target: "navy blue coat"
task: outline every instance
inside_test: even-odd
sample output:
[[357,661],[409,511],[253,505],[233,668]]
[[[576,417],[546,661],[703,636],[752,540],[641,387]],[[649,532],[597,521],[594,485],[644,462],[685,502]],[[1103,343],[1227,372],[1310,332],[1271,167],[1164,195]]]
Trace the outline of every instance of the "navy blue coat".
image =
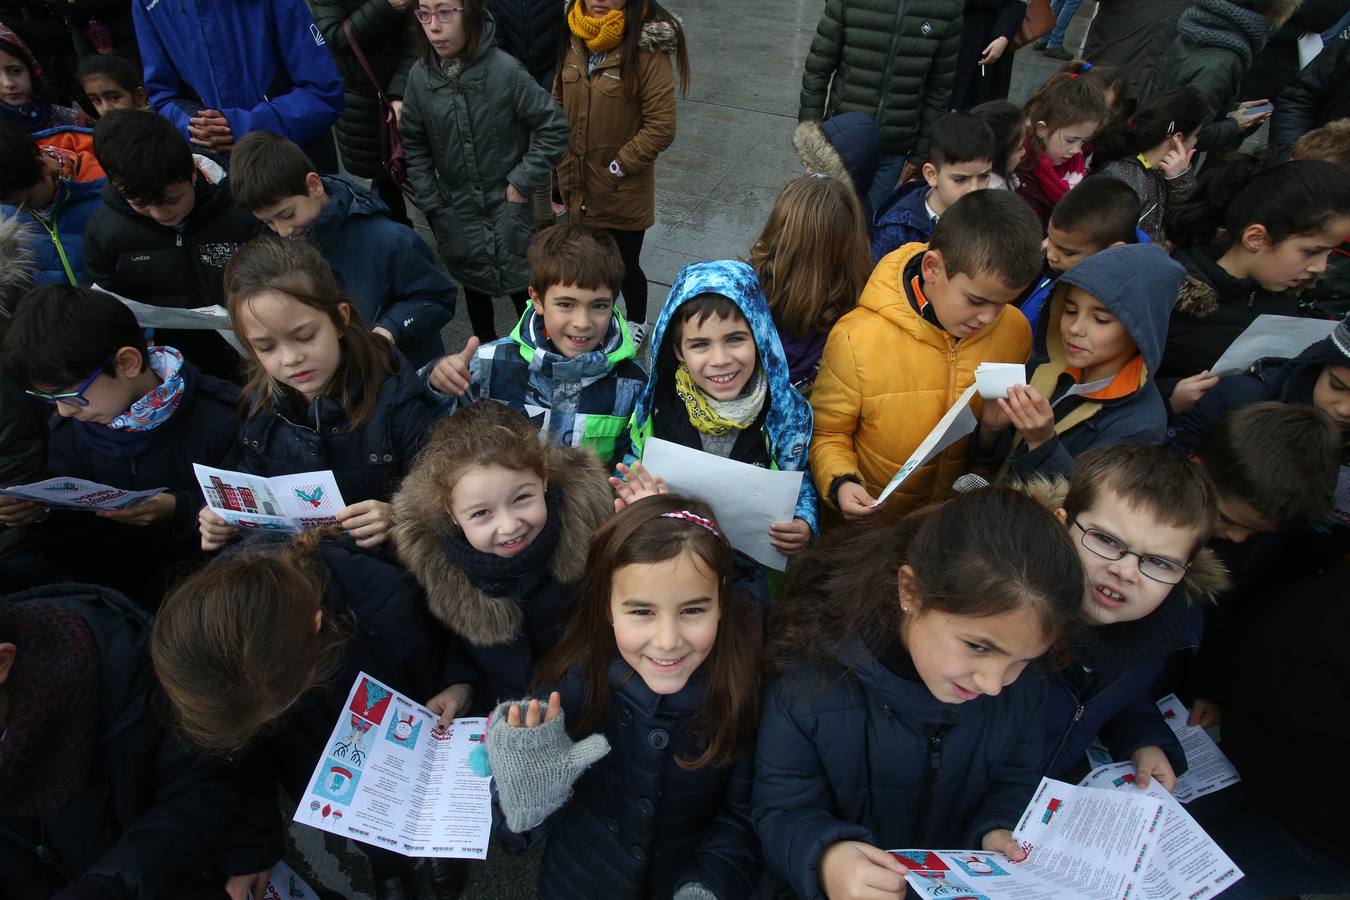
[[[610,666],[611,693],[601,729],[612,747],[608,754],[584,774],[574,787],[574,796],[550,822],[549,836],[540,870],[539,897],[575,900],[669,898],[681,884],[697,882],[721,898],[750,897],[763,866],[759,845],[748,818],[753,764],[748,753],[727,767],[705,766],[692,771],[679,766],[676,759],[697,757],[703,749],[689,734],[690,723],[703,704],[704,683],[697,673],[677,695],[656,695],[617,654]],[[579,718],[586,706],[586,688],[578,672],[572,672],[559,687],[568,720]]]
[[867,113],[855,111],[838,114],[818,123],[821,134],[833,149],[847,173],[862,206],[865,219],[870,222],[872,217],[869,195],[880,160],[881,152],[880,132],[877,125]]
[[1045,680],[1035,672],[1028,672],[998,695],[951,706],[936,699],[911,668],[906,657],[888,665],[858,646],[839,653],[840,667],[830,672],[808,667],[787,673],[768,689],[758,737],[751,813],[770,869],[804,899],[824,898],[817,871],[823,850],[837,841],[855,840],[881,847],[978,847],[987,832],[1014,827],[1040,777],[1043,752]]
[[869,230],[874,264],[887,254],[908,243],[927,243],[931,237],[938,218],[928,214],[926,199],[930,188],[925,179],[920,178],[901,185],[892,192],[876,211]]
[[432,421],[433,409],[413,366],[399,354],[399,370],[384,380],[372,414],[362,426],[349,430],[346,412],[337,399],[323,396],[302,407],[297,395],[287,391],[294,402],[284,409],[266,408],[245,422],[239,432],[242,452],[240,470],[267,477],[330,469],[347,505],[370,499],[389,500],[423,444]]

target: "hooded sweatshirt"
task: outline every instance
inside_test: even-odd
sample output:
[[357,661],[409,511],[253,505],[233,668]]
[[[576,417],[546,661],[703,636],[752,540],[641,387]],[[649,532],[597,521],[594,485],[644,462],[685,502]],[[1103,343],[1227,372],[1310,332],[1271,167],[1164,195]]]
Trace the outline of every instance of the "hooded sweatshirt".
[[901,185],[881,204],[869,229],[874,263],[887,254],[908,243],[926,243],[930,240],[938,217],[930,213],[927,198],[930,188],[926,180],[920,178]]
[[[1051,402],[1055,416],[1054,436],[1034,450],[1028,450],[1024,441],[1015,438],[1009,458],[1009,471],[1023,476],[1035,471],[1045,474],[1069,474],[1076,456],[1097,446],[1130,442],[1160,444],[1166,435],[1167,407],[1153,380],[1161,358],[1172,304],[1186,271],[1151,244],[1109,248],[1086,259],[1060,276],[1038,338],[1034,360],[1045,360],[1032,371],[1029,383]],[[1082,393],[1071,393],[1081,384],[1082,373],[1068,364],[1060,325],[1069,290],[1075,285],[1099,300],[1125,327],[1139,352],[1118,371],[1108,385]]]
[[[678,363],[665,335],[677,308],[704,294],[719,294],[735,303],[748,322],[755,341],[758,365],[767,379],[768,393],[758,424],[743,430],[732,450],[730,458],[775,469],[805,471],[813,424],[812,408],[804,396],[791,385],[787,360],[767,303],[753,269],[743,262],[723,260],[689,264],[678,274],[654,328],[652,340],[655,355],[652,370],[628,424],[630,447],[623,460],[629,464],[641,458],[646,439],[652,435],[701,450],[696,430],[692,427],[674,390],[675,373]],[[802,482],[794,515],[818,530],[818,497],[808,476]]]

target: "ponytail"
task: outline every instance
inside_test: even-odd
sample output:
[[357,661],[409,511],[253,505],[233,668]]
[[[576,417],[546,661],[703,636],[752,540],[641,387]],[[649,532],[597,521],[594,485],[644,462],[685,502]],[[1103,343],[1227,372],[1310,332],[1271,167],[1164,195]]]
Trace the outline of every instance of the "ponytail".
[[1212,111],[1198,92],[1192,87],[1183,87],[1151,96],[1142,102],[1133,115],[1110,126],[1097,138],[1093,161],[1096,169],[1114,160],[1132,158],[1157,146],[1177,134],[1192,135],[1211,119]]

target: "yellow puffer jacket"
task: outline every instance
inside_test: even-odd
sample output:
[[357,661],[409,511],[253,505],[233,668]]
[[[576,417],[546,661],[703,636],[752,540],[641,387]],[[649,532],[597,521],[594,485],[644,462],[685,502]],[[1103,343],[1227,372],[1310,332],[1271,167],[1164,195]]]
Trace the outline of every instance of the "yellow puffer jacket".
[[[831,485],[838,476],[857,476],[871,495],[876,497],[974,378],[974,369],[982,362],[1026,362],[1031,348],[1031,330],[1024,316],[1015,308],[1005,309],[994,323],[973,336],[960,340],[922,318],[912,307],[901,284],[905,267],[915,256],[926,251],[926,243],[906,244],[881,259],[862,293],[858,306],[839,320],[829,334],[811,399],[815,417],[810,452],[811,471],[823,497],[829,497]],[[952,481],[967,471],[966,443],[963,439],[911,474],[886,503],[886,515],[898,515],[950,496]],[[972,407],[978,417],[981,399],[976,395]]]

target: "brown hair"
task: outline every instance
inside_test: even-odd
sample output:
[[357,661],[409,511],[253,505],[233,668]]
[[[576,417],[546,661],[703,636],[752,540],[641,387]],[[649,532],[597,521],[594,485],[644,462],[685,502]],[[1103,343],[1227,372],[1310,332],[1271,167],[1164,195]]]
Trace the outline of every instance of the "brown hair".
[[307,175],[318,172],[311,160],[298,145],[282,136],[266,131],[252,131],[235,143],[230,153],[229,185],[232,198],[238,206],[251,212],[295,196],[308,195]]
[[459,409],[434,427],[413,465],[444,493],[442,506],[449,508],[448,499],[456,484],[466,471],[477,466],[497,465],[510,470],[533,472],[546,481],[548,477],[547,454],[536,430],[523,415],[496,401],[484,400]]
[[621,510],[593,535],[575,605],[563,637],[535,671],[536,686],[556,685],[571,668],[579,667],[587,688],[588,704],[583,714],[569,722],[569,731],[575,738],[593,731],[604,716],[610,698],[609,667],[615,648],[611,615],[612,574],[624,566],[666,561],[688,551],[718,577],[719,620],[715,644],[702,666],[707,686],[702,706],[691,727],[691,733],[705,748],[695,760],[677,760],[686,769],[728,764],[751,747],[758,723],[759,701],[758,673],[763,628],[751,600],[737,595],[732,586],[733,554],[725,538],[694,522],[665,515],[686,510],[711,521],[713,514],[704,504],[672,493],[647,497]]
[[246,546],[222,557],[183,581],[166,597],[155,616],[150,649],[154,669],[170,703],[175,724],[191,744],[217,754],[237,754],[311,690],[325,683],[336,673],[352,631],[349,621],[323,614],[316,629],[315,617],[323,611],[324,575],[317,551],[321,540],[337,535],[337,529],[321,529],[304,533],[279,548],[274,545]]
[[1293,146],[1291,158],[1295,160],[1322,160],[1334,163],[1350,172],[1350,118],[1341,118],[1327,123],[1301,136]]
[[929,249],[941,252],[945,273],[949,278],[962,273],[973,278],[985,273],[992,274],[1009,287],[1024,287],[1036,277],[1042,264],[1042,232],[1039,220],[1026,202],[1010,191],[984,190],[970,193],[962,197],[941,216],[929,242]]
[[1195,530],[1197,535],[1192,554],[1209,539],[1217,511],[1216,490],[1203,466],[1197,465],[1186,456],[1161,447],[1135,443],[1097,447],[1076,458],[1063,506],[1071,519],[1095,507],[1103,492],[1111,492],[1131,508],[1150,513],[1162,524]]
[[528,250],[527,261],[530,273],[530,284],[542,302],[548,289],[558,285],[574,285],[583,289],[595,291],[608,289],[615,298],[619,294],[625,272],[624,264],[614,239],[607,231],[582,224],[562,223],[541,229],[532,238]]
[[[621,43],[620,76],[626,96],[631,99],[637,97],[640,87],[638,73],[639,56],[643,29],[650,23],[666,24],[672,29],[676,47],[675,52],[679,78],[679,92],[682,97],[688,97],[691,70],[685,34],[680,19],[666,9],[656,0],[643,0],[641,16],[631,14],[637,5],[634,1],[626,7],[625,26]],[[568,29],[564,28],[564,41],[569,39]]]
[[970,617],[994,616],[1031,605],[1037,611],[1046,636],[1057,640],[1079,624],[1086,579],[1077,550],[1066,529],[1048,509],[1021,491],[1004,487],[989,487],[959,495],[943,505],[920,510],[888,525],[838,530],[791,562],[771,618],[770,673],[779,674],[806,664],[837,666],[836,657],[856,636],[869,651],[880,654],[902,649],[903,620],[899,595],[899,569],[906,564],[913,568],[923,611]]
[[[259,362],[252,345],[242,339],[241,312],[255,297],[266,292],[278,292],[325,314],[335,326],[343,344],[341,361],[326,392],[337,397],[348,414],[349,428],[356,429],[373,414],[382,382],[398,369],[397,357],[390,342],[368,330],[356,306],[349,301],[327,261],[307,242],[264,235],[251,240],[231,258],[224,272],[224,287],[232,327],[246,347],[250,364],[243,397],[248,419],[276,403],[290,389],[269,376]],[[353,394],[349,384],[352,371],[360,375],[359,393]],[[340,307],[345,303],[350,309],[345,322]]]
[[1027,123],[1027,152],[1019,170],[1029,173],[1035,169],[1044,150],[1044,143],[1035,130],[1038,123],[1045,122],[1047,135],[1078,123],[1093,122],[1100,128],[1106,124],[1110,111],[1101,80],[1071,73],[1057,73],[1046,80],[1028,100],[1024,107]]
[[829,330],[837,320],[854,307],[873,267],[866,223],[856,193],[842,181],[827,177],[811,176],[790,180],[779,196],[759,237],[751,244],[748,261],[755,270],[779,331],[794,338]]

